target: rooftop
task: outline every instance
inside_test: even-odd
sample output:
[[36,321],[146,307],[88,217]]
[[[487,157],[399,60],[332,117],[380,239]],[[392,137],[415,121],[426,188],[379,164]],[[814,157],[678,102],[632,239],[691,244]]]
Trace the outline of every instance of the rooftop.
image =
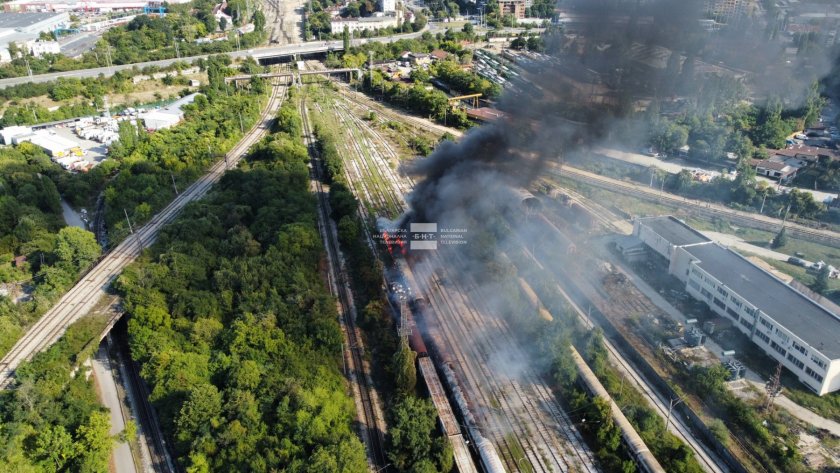
[[698,266],[716,278],[784,327],[794,333],[809,345],[831,359],[840,359],[840,318],[793,288],[768,273],[733,251],[714,243],[687,247],[687,251],[699,260]]
[[671,216],[660,216],[640,219],[641,223],[649,228],[675,246],[682,246],[700,243],[710,242],[711,240],[678,219]]
[[790,166],[783,162],[774,161],[769,159],[764,160],[752,159],[751,158],[750,163],[754,166],[763,167],[761,168],[768,169],[778,171],[784,171],[790,168]]
[[768,150],[769,154],[779,155],[792,157],[805,156],[817,157],[824,156],[835,159],[840,159],[840,154],[835,150],[825,148],[796,144],[780,150]]
[[28,13],[0,13],[0,29],[11,29],[26,28],[46,20],[53,17],[63,15],[52,12],[48,13],[26,12]]

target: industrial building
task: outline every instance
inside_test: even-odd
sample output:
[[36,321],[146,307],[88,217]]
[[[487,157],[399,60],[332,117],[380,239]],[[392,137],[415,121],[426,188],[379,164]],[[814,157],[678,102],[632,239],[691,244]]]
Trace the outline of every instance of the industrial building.
[[79,143],[73,140],[66,138],[44,131],[39,131],[22,138],[18,141],[28,141],[41,148],[52,158],[62,158],[70,156],[82,156],[82,151]]
[[27,136],[32,134],[32,128],[27,126],[11,126],[0,129],[0,140],[2,140],[2,143],[6,145],[11,145],[16,144],[13,140],[17,137]]
[[840,389],[840,317],[825,307],[735,252],[712,241],[680,220],[670,216],[637,219],[634,223],[634,235],[651,250],[668,260],[669,273],[686,284],[686,291],[696,299],[704,302],[717,314],[733,321],[734,325],[764,352],[790,370],[802,382],[820,396]]
[[343,18],[341,17],[334,17],[330,19],[331,32],[336,33],[341,33],[346,29],[351,33],[367,30],[376,30],[386,28],[394,28],[401,25],[400,11],[384,14],[381,13],[377,16],[352,18],[354,17]]
[[[159,2],[155,2],[147,0],[105,0],[87,1],[81,2],[77,0],[13,0],[2,4],[5,12],[67,12],[71,11],[102,12],[141,10],[147,7],[157,8]],[[187,3],[190,0],[170,0],[166,3],[176,4]]]
[[184,113],[182,107],[193,102],[197,94],[194,93],[186,96],[166,107],[157,110],[153,110],[140,114],[139,118],[143,121],[145,128],[149,130],[156,130],[169,128],[179,123],[183,118]]
[[56,41],[29,40],[25,44],[25,48],[29,53],[31,55],[35,57],[40,57],[46,54],[60,54],[60,44]]
[[[26,43],[37,40],[41,32],[50,32],[59,27],[65,27],[70,24],[69,13],[0,13],[0,62],[8,62],[12,59],[8,50],[9,44],[13,42],[19,45],[23,51],[27,49]],[[42,44],[36,48],[40,53]]]

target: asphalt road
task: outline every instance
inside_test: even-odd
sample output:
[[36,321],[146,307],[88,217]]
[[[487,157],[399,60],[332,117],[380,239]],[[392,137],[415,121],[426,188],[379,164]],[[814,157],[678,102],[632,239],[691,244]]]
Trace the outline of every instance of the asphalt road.
[[60,52],[66,56],[73,58],[81,56],[85,52],[92,49],[101,36],[102,32],[85,32],[77,34],[66,40],[60,42]]
[[[103,76],[108,77],[112,75],[117,71],[128,70],[136,67],[141,69],[148,66],[166,67],[176,62],[193,62],[199,59],[207,58],[209,55],[194,56],[113,66],[43,74],[4,79],[0,79],[0,88],[8,87],[25,83],[36,83],[53,81],[61,77],[74,77],[78,78]],[[340,39],[333,41],[317,41],[279,46],[269,46],[231,52],[227,54],[234,58],[243,58],[251,55],[256,59],[286,56],[297,54],[309,54],[343,50],[343,43]],[[352,44],[356,46],[373,42],[389,43],[402,39],[409,39],[418,37],[427,30],[434,29],[428,26],[423,31],[383,37],[352,40]]]
[[[125,429],[125,422],[111,364],[104,345],[101,346],[92,360],[93,372],[99,389],[100,399],[110,412],[110,420],[111,426],[110,435],[117,435]],[[138,473],[129,446],[127,442],[116,442],[112,455],[113,466],[116,473]]]

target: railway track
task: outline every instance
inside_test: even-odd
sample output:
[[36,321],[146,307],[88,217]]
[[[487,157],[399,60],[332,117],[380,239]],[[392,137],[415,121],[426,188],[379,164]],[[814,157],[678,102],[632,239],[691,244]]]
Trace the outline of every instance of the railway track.
[[329,190],[323,185],[321,173],[322,166],[315,150],[315,140],[311,128],[305,100],[301,100],[300,108],[304,137],[304,143],[310,151],[312,159],[311,168],[311,178],[313,189],[317,193],[319,212],[318,219],[329,262],[330,290],[337,298],[339,305],[340,320],[346,346],[343,353],[345,365],[349,368],[349,377],[355,400],[358,419],[361,425],[361,437],[366,447],[370,464],[376,472],[388,468],[384,447],[385,424],[384,418],[370,375],[370,370],[363,356],[364,344],[355,322],[356,310],[337,240],[336,232],[330,219],[330,210],[328,198]]
[[[464,380],[464,389],[473,400],[481,405],[482,432],[499,447],[509,469],[516,471],[538,472],[595,471],[593,455],[583,444],[582,440],[568,417],[563,414],[550,392],[535,375],[527,370],[521,381],[501,376],[487,368],[492,362],[496,332],[491,336],[488,332],[485,317],[475,306],[464,290],[446,291],[441,288],[428,261],[420,264],[418,271],[422,274],[420,288],[424,294],[428,294],[436,312],[441,314],[435,318],[445,336],[448,352],[453,355]],[[388,164],[388,158],[397,156],[387,145],[375,146],[366,138],[348,147],[360,158],[361,164],[346,166],[352,180],[357,180],[360,194],[371,198],[381,207],[399,206],[400,210],[405,210],[405,201],[395,196],[410,192],[412,184],[398,177]],[[372,128],[357,117],[343,103],[335,106],[346,126],[354,127],[373,137],[376,142],[385,143]],[[386,177],[387,182],[362,179],[366,173]],[[463,341],[473,338],[476,342],[465,348]],[[435,260],[435,266],[445,267],[442,262]]]
[[559,176],[612,191],[649,201],[653,201],[681,209],[688,209],[697,217],[710,220],[716,218],[725,219],[734,224],[775,233],[784,225],[790,236],[801,239],[840,248],[840,233],[824,229],[811,228],[796,222],[786,221],[768,216],[730,209],[719,205],[685,198],[639,185],[595,174],[565,165],[561,170],[556,167],[547,172],[552,175]]
[[[579,445],[584,444],[568,416],[557,407],[545,386],[535,383],[541,404],[547,407],[556,426],[560,426],[566,439]],[[491,405],[495,402],[504,402],[510,407],[511,402],[502,395],[502,401],[498,399],[490,400],[485,396],[476,394],[477,380],[490,378],[486,372],[480,372],[464,367],[469,366],[466,356],[449,344],[449,348],[465,372],[467,391],[487,405]],[[706,470],[712,472],[722,471],[718,466],[719,460],[712,459],[696,439],[682,420],[675,419],[672,429],[692,447]],[[644,393],[655,400],[654,404],[661,413],[666,408],[661,398],[656,397],[649,385],[615,348],[609,343],[610,354],[615,363],[631,376]],[[537,428],[540,437],[545,444],[552,445],[546,439],[550,436],[544,423],[537,420],[541,416],[534,412],[534,406],[529,395],[524,394],[521,385],[513,380],[512,385],[514,390],[513,403],[519,400]],[[561,472],[570,467],[564,459],[557,459],[563,455],[552,455],[547,458],[544,454],[536,454],[534,443],[525,441],[520,447],[532,464],[545,468],[559,467]],[[485,432],[497,445],[506,446],[500,450],[510,468],[521,469],[521,459],[513,459],[510,453],[518,448],[509,444],[513,441],[498,433],[508,431],[512,426],[499,425]],[[438,317],[439,320],[448,321],[458,320],[457,314],[472,313],[474,321],[479,318],[474,311],[455,308],[444,298],[435,296],[435,300],[438,306],[450,306],[450,317]],[[565,451],[577,457],[579,463],[574,466],[584,465],[584,472],[594,464],[591,453],[581,454],[582,449],[578,448],[571,452]],[[404,196],[412,187],[402,180],[393,178],[394,184]],[[480,320],[474,327],[462,327],[462,333],[482,333]],[[448,333],[448,339],[462,340],[444,321],[442,329]],[[613,222],[604,215],[594,212],[600,223],[612,226]],[[510,329],[497,319],[495,328],[510,335]],[[548,451],[555,452],[560,449],[556,443]],[[527,439],[529,435],[521,435],[519,439]],[[485,414],[484,421],[492,420]],[[481,301],[482,297],[476,297],[476,301]],[[435,272],[427,270],[428,275]],[[577,197],[583,204],[583,198]],[[445,268],[444,263],[438,266]],[[592,327],[591,321],[588,326]],[[551,465],[553,459],[555,464]]]
[[[491,316],[495,311],[484,302],[492,297],[471,281],[468,288],[457,282],[457,277],[449,275],[447,280],[458,288],[457,294],[466,294],[476,308],[468,311],[468,316],[464,320],[472,323],[464,327],[464,333],[479,334],[483,346],[481,350],[485,356],[502,351],[512,364],[521,364],[517,377],[497,377],[497,383],[508,388],[503,391],[503,396],[510,399],[513,406],[520,406],[526,412],[531,425],[537,430],[537,440],[531,441],[540,452],[544,471],[555,471],[558,466],[561,472],[573,468],[577,471],[597,471],[593,466],[595,461],[591,451],[585,444],[568,416],[561,411],[553,395],[535,373],[528,366],[528,357],[519,347],[518,341],[504,320],[498,317]],[[437,266],[447,272],[443,261],[438,260]],[[488,324],[492,327],[492,333],[485,329]],[[501,343],[498,334],[504,335]],[[526,383],[527,391],[523,387],[522,383]],[[553,436],[550,431],[559,434]],[[501,350],[502,343],[506,343]]]
[[[346,84],[338,83],[339,88],[344,91],[343,97],[352,102],[367,109],[371,109],[376,113],[393,120],[404,122],[409,122],[413,125],[433,133],[438,134],[450,133],[458,138],[464,134],[461,131],[456,129],[443,126],[431,122],[408,114],[402,114],[392,110],[387,106],[377,103],[362,93],[356,91]],[[409,129],[409,133],[415,134]]]
[[169,453],[156,413],[150,403],[149,398],[150,393],[146,384],[139,374],[139,367],[131,358],[128,348],[127,335],[124,328],[116,331],[117,360],[124,366],[124,372],[128,374],[128,378],[124,381],[130,385],[136,399],[136,413],[140,426],[140,435],[144,435],[146,439],[151,462],[151,468],[157,473],[175,473],[179,472]]
[[[630,380],[649,402],[663,419],[667,417],[669,400],[666,395],[653,388],[653,386],[611,341],[608,337],[604,337],[603,341],[609,355],[611,363],[621,371],[626,378]],[[669,430],[686,443],[692,450],[704,470],[711,473],[725,473],[728,469],[723,461],[695,436],[691,429],[682,417],[678,415],[672,415]],[[591,299],[601,296],[582,290],[559,271],[549,270],[564,286],[555,283],[555,289],[561,293],[575,313],[585,328],[593,329],[595,325],[582,307],[594,308],[596,304]],[[546,220],[552,231],[568,245],[572,240],[558,227]],[[543,270],[547,270],[538,257],[529,251],[527,247],[523,245],[524,250],[534,265]],[[604,218],[603,222],[609,222],[609,218]],[[644,309],[651,309],[645,305]]]
[[224,158],[216,163],[201,177],[183,191],[145,225],[135,231],[109,252],[89,271],[49,310],[34,324],[27,331],[0,361],[0,388],[6,388],[11,383],[15,370],[20,364],[58,340],[67,327],[91,309],[123,269],[137,258],[143,249],[154,243],[161,228],[173,220],[188,203],[204,196],[229,167],[236,166],[247,150],[263,136],[270,127],[275,112],[284,95],[285,87],[274,88],[260,120]]

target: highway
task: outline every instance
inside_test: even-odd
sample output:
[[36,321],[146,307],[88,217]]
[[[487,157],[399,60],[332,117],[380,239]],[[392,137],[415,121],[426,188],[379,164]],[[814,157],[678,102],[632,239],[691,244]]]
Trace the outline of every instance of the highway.
[[208,172],[187,188],[146,224],[134,232],[107,254],[72,288],[26,332],[0,361],[0,389],[8,387],[18,366],[59,339],[69,325],[87,313],[107,291],[111,283],[125,267],[134,261],[144,249],[154,243],[161,228],[173,220],[188,203],[204,196],[221,177],[229,166],[235,166],[252,145],[258,141],[268,130],[285,92],[285,87],[275,87],[260,120],[225,157],[210,168]]
[[[191,62],[211,56],[206,54],[201,55],[137,63],[62,72],[58,72],[11,78],[0,79],[0,88],[4,88],[25,83],[36,83],[53,81],[59,78],[78,78],[103,76],[108,77],[118,71],[129,70],[135,68],[141,69],[150,66],[165,67],[178,62]],[[278,46],[268,46],[225,53],[233,58],[243,58],[249,56],[259,59],[287,56],[298,54],[312,54],[343,50],[343,43],[340,39],[332,41],[316,41]],[[357,46],[373,42],[391,43],[403,39],[417,38],[431,28],[429,26],[418,32],[381,37],[352,40],[351,45]]]

